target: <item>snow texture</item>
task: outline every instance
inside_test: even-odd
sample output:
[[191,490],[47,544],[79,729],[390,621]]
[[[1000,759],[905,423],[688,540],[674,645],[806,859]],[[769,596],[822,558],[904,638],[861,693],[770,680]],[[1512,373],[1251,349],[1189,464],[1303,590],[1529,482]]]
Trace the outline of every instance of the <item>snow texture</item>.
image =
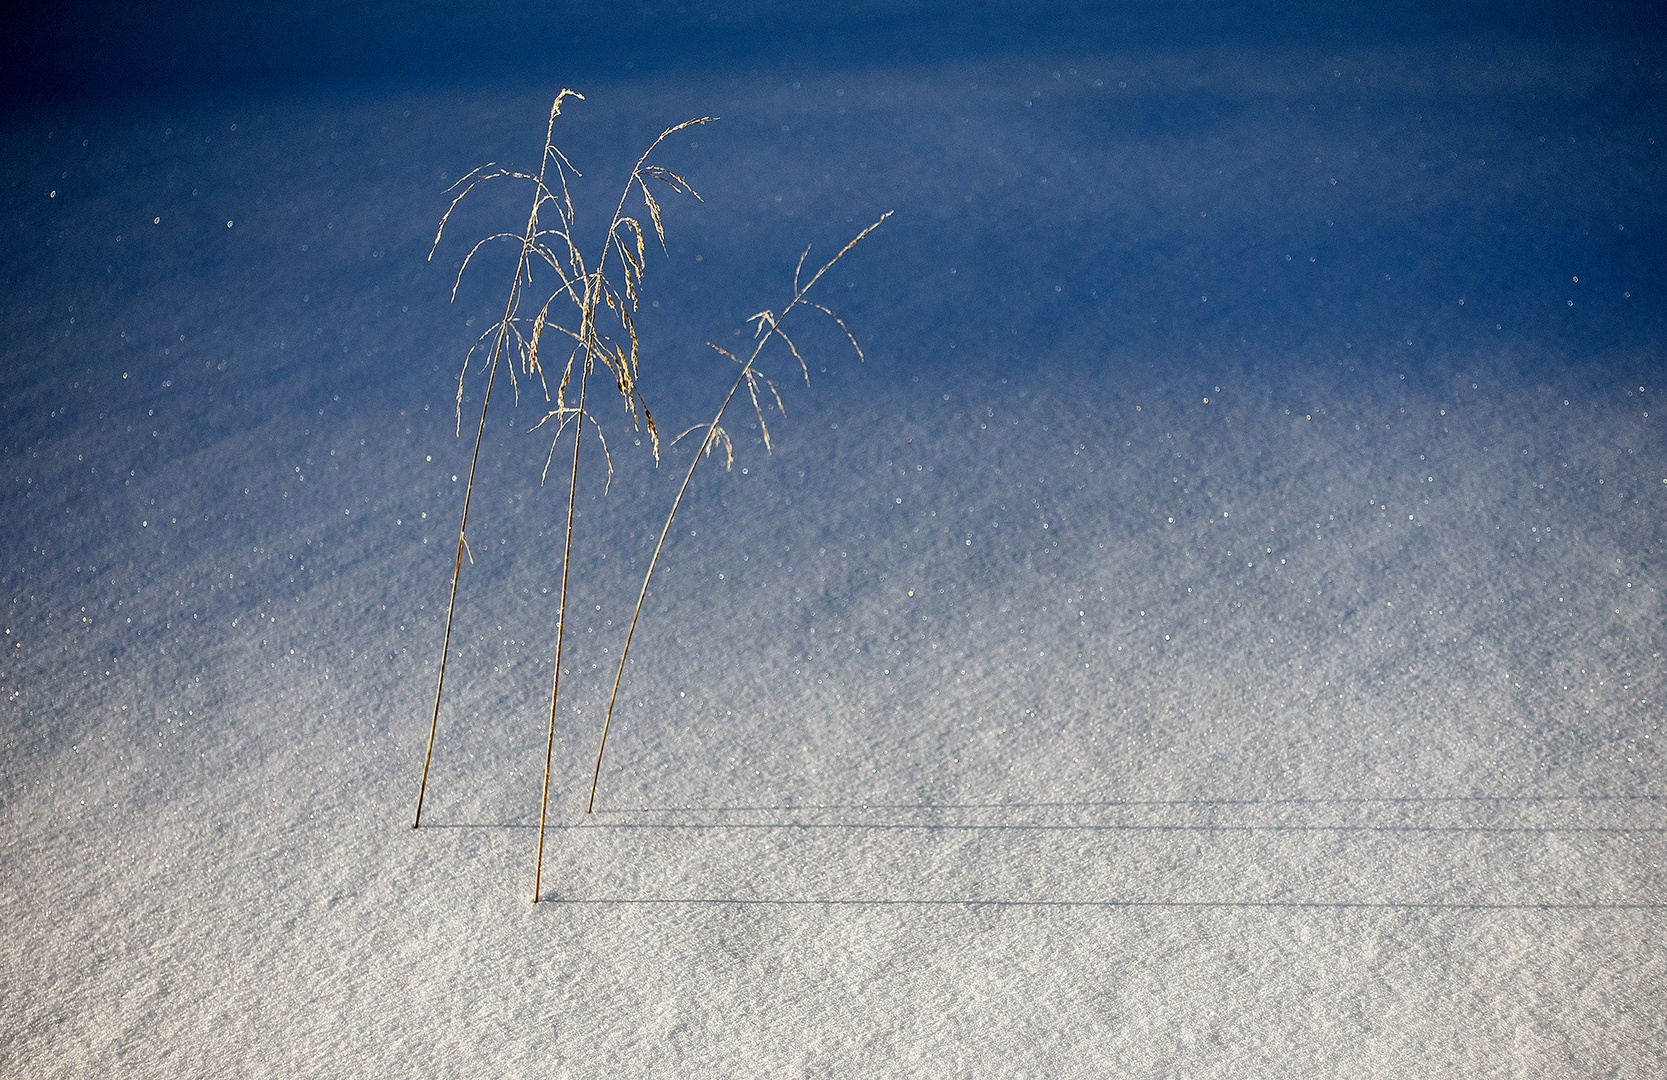
[[[17,1076],[1660,1076],[1667,1067],[1663,734],[1667,501],[1663,55],[1657,38],[1534,33],[1516,32],[1029,46],[899,59],[615,66],[586,78],[227,84],[15,102],[6,111],[3,382],[5,637],[0,1071]],[[486,160],[532,166],[555,88],[584,91],[557,122],[582,214],[598,230],[631,161],[662,127],[700,113],[723,118],[663,148],[706,201],[667,198],[668,252],[647,262],[643,381],[662,432],[708,419],[734,369],[703,343],[745,341],[747,315],[784,304],[799,251],[825,256],[887,209],[897,212],[821,286],[868,356],[819,315],[799,321],[810,385],[785,353],[768,361],[786,406],[767,454],[746,411],[728,417],[738,460],[698,471],[643,613],[593,815],[583,813],[611,662],[690,442],[656,466],[622,414],[601,412],[616,474],[584,461],[542,903],[530,904],[565,491],[535,390],[494,391],[423,828],[411,830],[481,376],[470,370],[456,438],[455,381],[469,342],[501,312],[512,252],[487,248],[449,305],[452,276],[473,239],[524,221],[525,190],[505,185],[471,196],[425,262],[449,183]]]

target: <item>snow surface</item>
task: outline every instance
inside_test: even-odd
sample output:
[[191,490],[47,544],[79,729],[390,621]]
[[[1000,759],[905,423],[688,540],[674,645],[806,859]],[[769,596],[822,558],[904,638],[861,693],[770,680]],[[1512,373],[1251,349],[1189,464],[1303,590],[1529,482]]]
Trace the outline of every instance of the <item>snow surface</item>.
[[723,118],[664,151],[706,199],[668,201],[669,255],[649,258],[643,378],[663,432],[704,421],[730,377],[704,341],[732,342],[756,309],[781,306],[804,243],[815,261],[887,209],[897,214],[843,262],[821,293],[865,346],[861,364],[832,324],[801,321],[810,385],[785,355],[771,361],[786,407],[767,455],[745,413],[731,415],[737,464],[698,472],[634,644],[595,815],[583,815],[610,662],[689,444],[655,468],[621,416],[603,412],[616,473],[605,497],[600,458],[584,466],[543,904],[529,904],[565,491],[529,393],[493,400],[423,829],[411,829],[480,378],[468,379],[458,440],[454,380],[467,345],[501,308],[508,256],[489,250],[448,306],[451,277],[472,238],[525,220],[522,190],[482,191],[425,262],[448,183],[485,160],[531,165],[557,75],[530,86],[382,83],[50,101],[11,108],[4,134],[4,861],[0,1065],[13,1076],[1659,1076],[1666,1067],[1662,735],[1667,440],[1663,434],[1663,55],[1655,43],[1502,35],[964,56],[925,63],[624,71],[584,82],[557,127],[594,229],[635,155],[664,125],[707,112]]

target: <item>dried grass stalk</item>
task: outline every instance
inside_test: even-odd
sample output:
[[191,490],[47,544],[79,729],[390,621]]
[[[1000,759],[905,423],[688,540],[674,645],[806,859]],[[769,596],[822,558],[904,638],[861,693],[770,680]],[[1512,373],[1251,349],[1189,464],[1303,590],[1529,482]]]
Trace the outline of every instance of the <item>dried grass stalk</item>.
[[[666,252],[663,208],[649,185],[654,180],[678,194],[701,197],[682,176],[648,159],[669,136],[716,119],[700,116],[666,129],[641,155],[628,176],[596,257],[587,261],[575,238],[577,221],[568,178],[581,175],[554,143],[554,127],[565,99],[583,96],[564,88],[552,102],[543,153],[536,174],[489,164],[471,171],[449,189],[457,193],[441,218],[429,259],[437,248],[453,210],[479,185],[503,178],[531,183],[533,201],[522,233],[497,232],[473,244],[461,263],[452,292],[454,300],[464,272],[480,249],[498,240],[517,240],[519,251],[502,318],[482,334],[465,356],[456,391],[458,434],[465,384],[474,355],[485,347],[487,381],[466,486],[429,735],[413,826],[419,827],[437,730],[463,558],[471,555],[466,528],[486,418],[500,361],[512,347],[518,362],[508,366],[517,401],[523,376],[539,388],[548,407],[531,431],[556,421],[541,480],[546,478],[567,425],[574,425],[565,527],[533,900],[539,902],[557,707],[582,436],[586,420],[599,438],[610,484],[613,473],[611,453],[588,398],[589,381],[599,366],[608,372],[634,430],[646,428],[654,461],[661,459],[660,437],[639,382],[640,344],[634,321],[647,268],[648,233],[639,219],[624,212],[633,194],[639,195],[658,244]],[[756,365],[766,345],[778,337],[799,364],[808,385],[808,366],[798,348],[782,329],[782,320],[799,305],[814,307],[835,320],[856,348],[850,330],[827,308],[804,297],[833,265],[888,217],[889,213],[856,236],[805,283],[799,283],[808,247],[795,267],[793,295],[779,315],[767,309],[754,316],[754,347],[745,360],[714,344],[741,369],[713,420],[683,433],[702,432],[702,442],[675,498],[646,573],[620,657],[604,722],[587,812],[593,808],[606,738],[632,638],[660,554],[698,463],[722,444],[727,469],[735,459],[731,439],[720,423],[732,398],[745,385],[768,450],[771,442],[765,416],[769,404],[784,409],[777,387]],[[566,348],[552,396],[542,342],[552,331]],[[536,272],[554,274],[554,285],[530,316],[522,309]],[[566,395],[577,377],[578,401],[570,406]]]
[[[726,450],[726,470],[734,461],[729,437],[720,425],[725,412],[743,383],[749,388],[768,450],[769,441],[756,391],[756,382],[764,378],[757,373],[755,365],[773,336],[789,341],[780,328],[782,318],[801,304],[817,308],[830,316],[847,334],[860,359],[863,353],[845,324],[824,306],[803,299],[829,269],[888,218],[893,213],[889,211],[851,240],[808,281],[801,286],[796,268],[793,295],[779,318],[766,312],[754,317],[758,325],[754,347],[742,368],[705,431],[701,445],[693,457],[658,539],[637,600],[622,649],[605,716],[586,812],[593,812],[599,777],[612,717],[632,639],[650,584],[676,515],[700,462],[709,455],[720,440]],[[768,380],[764,380],[769,387],[779,409],[782,403]],[[793,355],[803,365],[803,357],[788,343]],[[716,345],[712,347],[736,360],[734,355]],[[800,259],[800,267],[809,252],[808,247]]]

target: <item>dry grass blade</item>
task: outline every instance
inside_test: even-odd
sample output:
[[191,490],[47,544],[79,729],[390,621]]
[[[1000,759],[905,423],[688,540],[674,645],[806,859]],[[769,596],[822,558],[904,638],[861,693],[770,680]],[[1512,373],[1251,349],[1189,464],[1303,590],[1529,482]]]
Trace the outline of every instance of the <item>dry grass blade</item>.
[[[752,387],[749,377],[764,347],[777,331],[781,321],[833,265],[891,216],[889,211],[851,240],[806,283],[800,285],[796,268],[793,298],[778,317],[765,312],[758,315],[758,334],[754,348],[706,429],[700,452],[695,454],[679,488],[653,551],[623,643],[604,719],[586,812],[593,812],[612,716],[636,627],[654,574],[676,516],[700,462],[709,455],[717,439],[723,440],[726,450],[726,469],[733,459],[729,438],[720,425],[725,411],[744,381]],[[713,348],[734,360],[740,361],[726,349],[708,342]],[[814,305],[831,316],[832,312],[820,305]],[[800,267],[809,251],[808,246],[800,261]],[[845,323],[835,320],[845,330]]]
[[[566,89],[557,95],[552,105],[544,152],[537,177],[490,165],[472,171],[457,183],[464,187],[443,213],[429,257],[433,256],[452,212],[475,187],[486,180],[517,177],[534,180],[535,188],[526,226],[521,235],[521,250],[511,282],[503,317],[498,321],[489,357],[487,381],[466,483],[436,686],[435,699],[412,828],[419,828],[438,725],[462,564],[466,554],[472,564],[474,560],[465,535],[496,371],[517,315],[528,268],[528,261],[539,234],[538,214],[548,192],[543,180],[553,138],[554,121],[566,96],[580,96]],[[461,375],[458,393],[458,426],[460,431],[463,388]],[[464,363],[464,374],[474,351],[472,347]],[[471,248],[471,256],[481,245]]]
[[646,209],[648,210],[658,238],[662,246],[662,251],[669,254],[666,249],[664,228],[658,204],[653,198],[646,185],[641,185]]
[[585,397],[589,373],[588,369],[581,373],[579,402],[573,447],[573,466],[568,504],[558,608],[547,747],[541,803],[532,903],[539,903],[541,896],[541,872],[549,794],[550,768],[556,718],[556,706],[560,683],[565,611],[571,556],[575,496],[578,477],[580,443],[582,438]]
[[776,333],[788,347],[792,355],[800,364],[804,380],[807,386],[809,385],[808,366],[792,340],[781,328],[777,326]]
[[[640,342],[635,321],[647,268],[647,229],[624,209],[634,190],[639,194],[663,254],[668,254],[663,206],[648,185],[654,179],[680,194],[701,198],[685,178],[649,159],[670,136],[716,119],[703,115],[665,129],[636,159],[590,263],[575,240],[576,213],[569,177],[581,175],[554,142],[555,121],[566,98],[583,96],[565,88],[553,99],[538,171],[532,175],[490,163],[468,173],[447,190],[456,192],[440,220],[429,256],[431,260],[453,212],[478,185],[500,179],[526,180],[533,188],[526,226],[519,234],[501,230],[476,242],[461,261],[451,294],[455,300],[464,272],[483,248],[499,240],[519,239],[520,251],[509,286],[503,315],[468,351],[458,378],[457,427],[460,435],[463,394],[475,351],[486,347],[486,387],[466,484],[429,735],[413,826],[419,826],[437,732],[463,559],[474,561],[466,531],[488,410],[500,359],[513,346],[519,362],[508,365],[518,399],[518,375],[536,376],[550,406],[529,431],[557,421],[540,480],[545,481],[569,422],[574,425],[562,560],[533,901],[540,899],[555,727],[560,688],[580,457],[586,421],[595,430],[606,464],[605,492],[615,471],[606,436],[588,397],[589,381],[599,365],[607,368],[632,427],[646,426],[655,461],[661,457],[661,438],[639,383]],[[771,339],[780,337],[808,383],[808,363],[781,324],[826,271],[883,221],[883,217],[856,236],[806,282],[801,276],[810,248],[801,253],[793,275],[793,296],[779,314],[766,310],[753,317],[755,344],[745,360],[716,344],[712,345],[741,368],[712,421],[683,433],[703,433],[654,550],[625,639],[604,722],[587,812],[593,807],[611,717],[637,620],[673,521],[700,462],[723,447],[726,470],[734,464],[734,444],[720,421],[736,393],[745,384],[767,449],[772,446],[764,404],[785,412],[776,384],[756,364]],[[551,401],[542,344],[551,329],[563,335],[571,345]],[[535,283],[534,264],[554,271],[555,288],[540,288],[543,299],[529,317],[521,309]],[[578,404],[569,407],[566,395],[577,375]],[[571,305],[571,318],[558,318],[553,309]]]
[[860,361],[864,361],[865,357],[857,340],[840,317],[826,307],[818,303],[807,301],[807,304],[827,314],[845,333],[857,354]]
[[[563,286],[556,293],[567,297],[578,308],[578,329],[571,334],[576,344],[557,395],[558,430],[543,472],[547,476],[557,440],[569,414],[561,400],[575,360],[581,358],[580,406],[570,414],[576,424],[564,550],[562,587],[558,603],[556,655],[551,702],[533,901],[539,903],[543,848],[555,720],[561,673],[560,662],[582,429],[588,417],[596,430],[606,461],[605,493],[610,489],[614,468],[602,428],[584,405],[588,378],[597,362],[610,369],[623,405],[636,427],[639,401],[649,427],[654,456],[659,457],[658,437],[636,384],[640,346],[634,320],[646,267],[646,238],[639,222],[622,211],[634,185],[647,193],[643,178],[649,155],[671,134],[708,121],[702,117],[665,130],[639,159],[632,170],[608,226],[602,252],[593,270],[587,270],[582,255],[572,239],[574,214],[565,172],[572,167],[548,138],[544,161],[556,160],[564,194],[558,208],[564,226],[559,232],[567,247],[567,272],[557,267]],[[599,331],[596,319],[599,304],[612,313],[621,335],[629,341],[629,351]],[[663,224],[657,203],[647,197],[651,217],[664,251]],[[619,286],[608,277],[608,251],[619,255]],[[554,266],[559,260],[545,257]]]
[[800,276],[803,265],[811,249],[811,245],[807,245],[797,261],[793,277],[793,288],[795,296],[801,295]]
[[500,232],[487,237],[477,242],[471,249],[461,264],[455,279],[451,299],[455,301],[458,288],[461,283],[463,273],[474,256],[482,247],[495,240],[508,239],[523,241],[522,237],[514,233]]

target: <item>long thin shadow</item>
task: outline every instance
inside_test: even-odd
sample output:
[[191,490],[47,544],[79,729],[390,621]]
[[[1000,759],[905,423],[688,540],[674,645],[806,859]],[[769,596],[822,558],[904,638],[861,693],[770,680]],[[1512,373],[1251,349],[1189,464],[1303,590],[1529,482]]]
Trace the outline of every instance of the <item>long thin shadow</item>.
[[[772,823],[673,823],[613,823],[546,825],[549,831],[678,831],[682,830],[743,831],[916,831],[933,832],[1000,831],[1070,832],[1319,833],[1330,832],[1463,834],[1467,833],[1534,834],[1667,834],[1667,827],[1589,826],[1418,826],[1325,824],[1321,825],[1119,824],[1024,824],[867,823],[863,822],[821,823],[786,822]],[[458,824],[429,825],[425,827],[464,829],[528,829],[538,827],[530,824]]]
[[961,810],[994,809],[1187,806],[1346,805],[1450,803],[1540,803],[1635,801],[1659,802],[1667,796],[1645,795],[1542,795],[1536,796],[1476,795],[1470,796],[1321,798],[1241,799],[1103,800],[1097,801],[949,803],[864,803],[796,804],[755,806],[725,806],[633,807],[595,810],[596,815],[644,813],[788,812],[820,810]]
[[1145,909],[1344,910],[1517,911],[1667,911],[1667,903],[1618,903],[1592,902],[1570,903],[1526,902],[1500,903],[1392,901],[1369,902],[1351,901],[1177,901],[1155,900],[1000,900],[971,899],[861,898],[734,898],[705,897],[685,898],[573,898],[545,897],[547,903],[574,906],[676,906],[873,907],[905,906],[910,907]]
[[1472,833],[1665,833],[1667,827],[1583,826],[1413,826],[1326,824],[1318,825],[1279,824],[1269,825],[1169,824],[1002,824],[874,823],[789,823],[637,823],[602,825],[568,825],[559,827],[573,831],[593,828],[612,830],[784,830],[913,831],[940,832],[984,831],[1024,832],[1131,832],[1265,833],[1269,832]]
[[[854,812],[1073,810],[1129,808],[1233,808],[1306,806],[1537,805],[1662,802],[1666,795],[1485,795],[1239,799],[1104,800],[959,803],[859,803],[637,807],[595,810],[594,820],[576,824],[553,824],[546,828],[568,831],[587,829],[640,830],[841,830],[1161,832],[1226,832],[1531,833],[1653,834],[1667,832],[1667,826],[1575,826],[1303,824],[1284,823],[1261,825],[1177,823],[1128,824],[1112,823],[1047,823],[815,822],[793,821],[753,822],[696,821],[650,822],[608,820],[632,815]],[[452,822],[425,826],[443,829],[531,829],[537,826],[522,822]]]

